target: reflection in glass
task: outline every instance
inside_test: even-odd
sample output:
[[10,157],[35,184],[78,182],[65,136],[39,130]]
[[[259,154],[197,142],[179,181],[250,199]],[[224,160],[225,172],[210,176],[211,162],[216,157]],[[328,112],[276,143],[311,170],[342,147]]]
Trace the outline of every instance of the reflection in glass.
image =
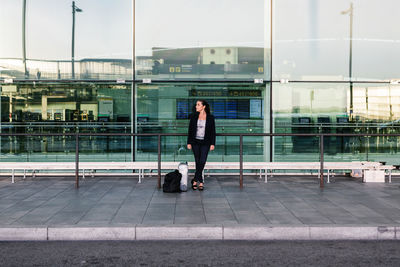
[[[22,17],[23,1],[2,0],[0,4],[0,10],[5,12],[4,16],[0,16],[0,25],[8,25],[0,33],[5,32],[5,44],[1,43],[0,56],[0,77],[16,79],[107,79],[132,79],[132,52],[133,48],[132,37],[133,33],[132,24],[132,0],[102,1],[93,2],[75,0],[76,5],[83,12],[75,13],[75,38],[72,37],[72,1],[56,1],[48,0],[26,1],[26,60],[27,74],[25,68],[21,52],[22,48],[21,36],[23,31],[21,25]],[[72,38],[76,42],[73,49],[75,56],[75,78],[72,73]]]
[[[265,99],[265,85],[247,84],[240,84],[187,83],[183,84],[167,84],[137,85],[137,133],[181,133],[186,134],[190,115],[194,109],[195,100],[204,99],[210,104],[212,114],[216,117],[216,127],[217,133],[253,133],[268,132],[269,125],[265,123],[268,119],[268,103]],[[169,160],[184,161],[193,161],[193,154],[186,149],[187,136],[183,137],[163,137],[162,149],[164,157]],[[217,137],[216,148],[209,156],[211,161],[237,161],[239,157],[239,137]],[[264,138],[260,137],[246,137],[244,145],[245,161],[260,161],[266,157]],[[157,137],[138,137],[136,159],[157,159]]]
[[297,1],[285,0],[274,1],[273,78],[275,80],[285,79],[294,80],[332,81],[367,80],[384,80],[397,79],[400,59],[400,43],[398,38],[400,31],[395,25],[399,25],[400,20],[397,11],[400,7],[399,1],[391,0],[378,1],[372,0],[341,0],[333,1],[301,0]]
[[[333,128],[330,126],[343,123],[347,124],[348,120],[347,108],[347,93],[348,85],[336,84],[273,84],[273,96],[274,132],[279,133],[308,133],[331,132]],[[319,157],[319,141],[318,137],[274,137],[274,156],[276,161],[312,161],[318,161]],[[337,147],[332,145],[332,150]],[[330,142],[326,140],[326,145]]]
[[341,15],[341,12],[349,7],[349,0],[344,0],[330,1],[306,0],[292,1],[290,0],[274,1],[274,16],[273,63],[273,80],[285,79],[294,80],[313,80],[320,81],[329,80],[333,81],[338,80],[348,80],[348,75],[349,64],[348,57],[349,50],[348,39],[348,17]]
[[[6,133],[73,133],[77,132],[84,133],[131,133],[131,86],[116,84],[58,84],[31,84],[3,85],[1,89],[1,132]],[[74,160],[75,146],[74,136],[55,136],[51,137],[39,136],[24,137],[20,136],[1,137],[1,154],[2,160],[16,160],[51,161]],[[131,137],[122,137],[88,136],[80,138],[80,160],[84,161],[111,160],[131,160]]]
[[136,70],[139,78],[165,79],[228,79],[269,78],[270,51],[269,46],[269,7],[270,1],[254,0],[245,2],[238,0],[205,1],[181,0],[164,1],[160,0],[138,0],[136,4]]
[[355,80],[390,80],[399,78],[400,60],[400,29],[398,26],[400,23],[400,18],[397,11],[400,10],[400,2],[395,0],[384,0],[380,1],[370,0],[355,0],[354,5],[353,48],[353,76]]
[[[349,84],[326,84],[315,83],[311,84],[274,84],[273,100],[274,108],[274,132],[279,133],[395,133],[400,133],[400,87],[392,85],[372,84],[354,84],[353,89],[354,118],[350,120],[350,110],[349,106],[350,100]],[[336,161],[369,160],[395,162],[397,152],[400,147],[399,138],[387,137],[325,137],[324,142],[325,160]],[[302,137],[274,137],[274,156],[276,161],[319,161],[319,137]]]

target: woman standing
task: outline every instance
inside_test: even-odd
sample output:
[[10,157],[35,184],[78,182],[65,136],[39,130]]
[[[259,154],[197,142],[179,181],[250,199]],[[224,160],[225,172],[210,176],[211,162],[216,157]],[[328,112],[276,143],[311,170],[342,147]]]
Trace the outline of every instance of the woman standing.
[[207,160],[208,152],[215,149],[215,142],[216,136],[215,123],[214,116],[210,114],[210,107],[208,103],[204,100],[198,100],[195,107],[197,112],[191,115],[188,132],[187,148],[192,149],[194,154],[196,166],[196,170],[194,178],[192,181],[192,189],[195,190],[197,189],[202,190],[204,189],[203,178],[203,170]]

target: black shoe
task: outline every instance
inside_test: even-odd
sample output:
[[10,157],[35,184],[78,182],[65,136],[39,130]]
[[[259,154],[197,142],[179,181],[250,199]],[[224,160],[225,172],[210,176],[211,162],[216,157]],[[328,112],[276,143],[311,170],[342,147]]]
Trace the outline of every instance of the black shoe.
[[192,188],[193,190],[197,190],[198,186],[197,188],[197,184],[198,183],[194,184],[195,183],[194,179],[191,180]]
[[204,185],[199,185],[198,187],[199,191],[205,190],[204,189]]

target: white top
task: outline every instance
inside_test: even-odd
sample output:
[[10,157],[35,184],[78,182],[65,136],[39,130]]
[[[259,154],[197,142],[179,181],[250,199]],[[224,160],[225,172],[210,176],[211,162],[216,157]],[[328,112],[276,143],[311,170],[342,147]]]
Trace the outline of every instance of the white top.
[[201,120],[199,119],[197,123],[196,139],[200,140],[204,140],[205,132],[205,130],[206,120]]

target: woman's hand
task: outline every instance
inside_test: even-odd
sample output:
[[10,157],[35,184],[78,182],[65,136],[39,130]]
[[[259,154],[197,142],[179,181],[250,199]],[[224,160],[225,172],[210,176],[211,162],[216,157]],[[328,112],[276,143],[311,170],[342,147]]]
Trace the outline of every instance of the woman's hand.
[[215,148],[215,146],[213,145],[210,146],[210,151],[213,151]]
[[187,147],[190,151],[192,148],[191,144],[187,144]]

